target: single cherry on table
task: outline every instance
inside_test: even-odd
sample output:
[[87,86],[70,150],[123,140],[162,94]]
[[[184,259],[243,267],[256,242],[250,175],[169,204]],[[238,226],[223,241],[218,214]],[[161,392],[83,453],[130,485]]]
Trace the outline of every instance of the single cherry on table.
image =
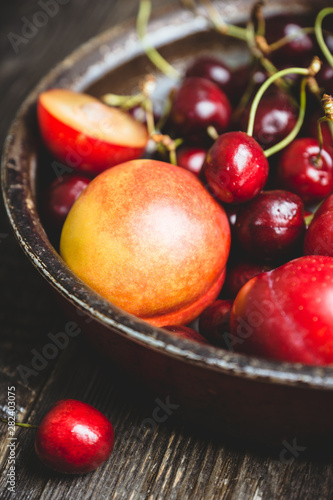
[[111,422],[99,411],[90,405],[73,399],[65,399],[57,402],[45,416],[38,428],[35,440],[35,451],[40,460],[47,466],[59,472],[70,474],[80,474],[89,472],[96,469],[108,459],[113,449],[114,441],[114,432]]

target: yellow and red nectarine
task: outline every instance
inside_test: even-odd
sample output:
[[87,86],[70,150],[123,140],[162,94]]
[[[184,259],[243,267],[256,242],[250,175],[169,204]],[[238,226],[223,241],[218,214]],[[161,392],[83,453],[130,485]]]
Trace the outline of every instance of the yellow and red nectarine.
[[171,164],[146,159],[127,162],[106,170],[92,181],[74,204],[65,222],[61,237],[60,250],[63,258],[76,275],[107,299],[116,305],[154,325],[185,324],[197,317],[217,296],[224,282],[225,268],[230,246],[230,228],[224,209],[214,200],[201,183],[192,173]]

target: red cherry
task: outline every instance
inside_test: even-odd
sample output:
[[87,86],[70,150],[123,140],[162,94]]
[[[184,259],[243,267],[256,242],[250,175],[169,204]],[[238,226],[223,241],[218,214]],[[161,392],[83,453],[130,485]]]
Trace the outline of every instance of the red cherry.
[[322,204],[316,212],[312,221],[309,226],[304,239],[304,255],[324,255],[333,257],[333,195],[330,195]]
[[112,451],[114,442],[114,432],[110,421],[98,410],[88,404],[76,400],[68,399],[57,402],[45,416],[37,430],[35,442],[35,449],[38,456],[43,463],[50,468],[63,473],[80,474],[94,470],[107,460]]
[[[281,92],[274,92],[263,96],[259,104],[255,117],[253,136],[265,150],[284,139],[294,128],[297,120],[297,111],[295,107],[291,102],[288,96]],[[241,118],[240,125],[241,130],[246,130],[249,119],[250,109],[248,105]]]
[[295,63],[298,66],[305,66],[306,68],[308,62],[315,53],[316,49],[316,44],[315,37],[312,35],[300,32],[302,27],[305,27],[313,25],[313,20],[306,16],[286,14],[281,14],[266,19],[266,38],[268,43],[270,44],[279,40],[284,37],[300,31],[299,36],[296,37],[276,51],[272,52],[272,56],[274,60],[281,60],[289,64]]
[[[218,86],[224,92],[225,92],[229,99],[235,100],[235,97],[238,101],[241,93],[237,91],[239,87],[237,73],[231,71],[231,69],[222,61],[216,57],[211,55],[204,55],[195,59],[187,69],[185,73],[185,78],[194,77],[198,77],[208,79]],[[244,87],[244,81],[242,81],[242,87]],[[236,79],[234,76],[236,73]]]
[[233,302],[229,300],[218,300],[214,302],[205,310],[201,314],[199,318],[199,332],[211,343],[218,346],[225,347],[227,346],[230,335],[230,315]]
[[215,196],[221,201],[228,203],[236,202],[235,203],[247,201],[254,197],[261,191],[265,184],[268,176],[269,165],[262,149],[256,141],[244,132],[230,132],[222,135],[217,139],[209,150],[203,168],[203,172],[210,188]]
[[323,148],[320,159],[316,162],[319,149],[318,141],[311,138],[300,138],[291,143],[282,153],[279,160],[277,174],[277,181],[280,186],[299,195],[305,203],[314,203],[321,200],[330,194],[333,189],[333,157],[327,149]]
[[191,328],[185,326],[171,325],[167,325],[162,328],[170,332],[174,335],[181,338],[189,340],[192,340],[201,343],[207,344],[207,340],[195,330]]
[[78,175],[65,174],[65,175],[54,180],[48,187],[43,198],[43,213],[45,216],[46,223],[57,228],[61,228],[71,208],[75,201],[84,189],[85,189],[91,180],[86,177]]
[[184,80],[180,87],[176,92],[173,100],[170,115],[170,120],[176,134],[191,141],[207,141],[208,137],[207,130],[208,126],[212,126],[220,133],[224,132],[227,128],[229,124],[231,116],[231,107],[228,99],[224,92],[212,82],[203,78],[192,77]]
[[250,279],[259,274],[266,271],[271,270],[271,267],[266,264],[259,264],[254,262],[246,261],[242,261],[236,263],[227,270],[226,278],[225,283],[223,287],[223,295],[233,300],[235,299],[239,291]]
[[245,206],[241,207],[238,213],[235,231],[237,239],[244,251],[253,258],[260,261],[273,260],[280,259],[290,255],[295,251],[302,240],[305,231],[304,208],[302,201],[296,194],[280,190],[262,192]]
[[206,158],[207,150],[202,148],[196,148],[193,147],[189,148],[184,148],[180,149],[177,153],[177,165],[190,171],[196,175],[199,175],[201,171],[205,158]]
[[333,283],[333,258],[317,255],[298,258],[280,267],[269,272],[263,273],[251,279],[240,291],[235,300],[231,315],[231,338],[232,344],[239,351],[257,356],[267,357],[275,360],[297,362],[313,365],[327,365],[333,363],[333,310],[332,305]]

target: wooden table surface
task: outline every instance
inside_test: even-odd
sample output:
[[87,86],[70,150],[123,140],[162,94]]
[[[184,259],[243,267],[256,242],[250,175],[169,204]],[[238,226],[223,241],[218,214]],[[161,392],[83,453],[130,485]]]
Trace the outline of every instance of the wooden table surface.
[[[37,424],[54,402],[64,398],[73,398],[85,401],[100,409],[114,424],[116,437],[114,451],[110,459],[95,472],[81,476],[64,476],[48,470],[36,458],[33,447],[35,431],[17,428],[16,455],[16,493],[8,492],[8,436],[6,424],[0,424],[0,498],[37,499],[120,499],[129,500],[160,499],[268,499],[333,499],[332,461],[326,457],[311,457],[287,444],[274,451],[259,450],[204,434],[173,418],[151,430],[144,427],[143,422],[151,416],[156,405],[155,396],[141,390],[113,369],[102,364],[81,338],[75,339],[37,374],[29,377],[28,383],[24,384],[18,370],[19,365],[29,366],[36,351],[40,352],[47,341],[47,334],[61,331],[66,321],[47,285],[23,254],[10,229],[1,204],[0,233],[0,415],[5,417],[8,398],[8,388],[15,385],[17,420]],[[49,0],[53,7],[44,26],[29,32],[28,20],[36,20],[44,0],[12,0],[1,3],[1,69],[0,73],[1,107],[0,136],[2,144],[11,119],[23,99],[43,75],[57,62],[87,39],[128,17],[136,15],[137,0]],[[168,3],[164,0],[154,1],[154,7]]]

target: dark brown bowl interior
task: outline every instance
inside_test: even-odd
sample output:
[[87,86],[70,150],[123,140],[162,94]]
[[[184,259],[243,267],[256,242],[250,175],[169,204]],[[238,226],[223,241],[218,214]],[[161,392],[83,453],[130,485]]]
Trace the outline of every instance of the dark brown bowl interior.
[[[266,442],[277,442],[289,436],[291,440],[297,436],[305,442],[327,441],[333,438],[331,419],[333,411],[333,369],[272,362],[245,356],[175,338],[163,330],[153,327],[117,308],[96,294],[70,271],[51,244],[40,220],[36,200],[36,193],[51,169],[50,160],[42,151],[35,116],[36,100],[40,92],[51,87],[66,87],[80,91],[84,90],[98,96],[106,92],[125,93],[132,91],[142,76],[155,70],[143,54],[135,34],[134,21],[113,29],[90,41],[67,58],[44,78],[22,105],[11,127],[5,145],[2,166],[3,193],[9,218],[19,243],[38,270],[60,295],[65,308],[85,332],[98,351],[111,359],[151,387],[171,397],[188,417],[212,428],[233,435]],[[182,68],[185,61],[201,52],[219,52],[232,61],[240,61],[244,54],[241,44],[221,37],[209,29],[207,21],[175,6],[160,13],[152,20],[149,29],[151,42],[177,67]],[[250,4],[245,0],[233,2],[219,2],[221,13],[232,22],[244,21],[248,16]],[[298,1],[292,5],[285,0],[269,3],[267,10],[271,13],[292,10],[307,11],[312,4],[317,10],[329,2]]]

